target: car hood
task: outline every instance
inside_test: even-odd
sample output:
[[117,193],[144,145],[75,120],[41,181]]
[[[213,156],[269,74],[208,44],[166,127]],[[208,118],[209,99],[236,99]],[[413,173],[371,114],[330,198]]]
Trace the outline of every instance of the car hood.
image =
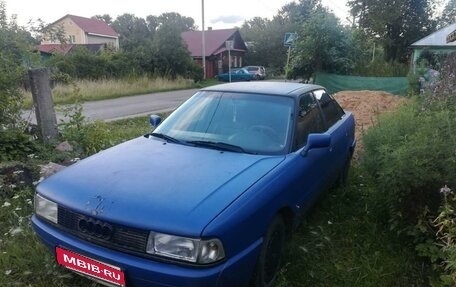
[[101,152],[67,168],[45,180],[36,188],[39,193],[65,207],[105,220],[138,228],[191,236],[199,236],[206,225],[226,207],[257,181],[280,163],[286,157],[282,156],[265,156],[228,152],[169,143],[153,138],[141,137]]

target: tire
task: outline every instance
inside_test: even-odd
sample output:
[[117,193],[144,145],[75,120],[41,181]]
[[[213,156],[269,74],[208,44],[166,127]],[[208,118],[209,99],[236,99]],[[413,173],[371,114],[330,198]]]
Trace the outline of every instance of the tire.
[[282,217],[278,214],[274,219],[269,226],[262,247],[259,257],[257,261],[255,270],[251,284],[252,287],[272,287],[280,269],[284,246],[285,245],[286,231],[285,225]]
[[256,74],[254,77],[255,80],[260,80],[260,75]]

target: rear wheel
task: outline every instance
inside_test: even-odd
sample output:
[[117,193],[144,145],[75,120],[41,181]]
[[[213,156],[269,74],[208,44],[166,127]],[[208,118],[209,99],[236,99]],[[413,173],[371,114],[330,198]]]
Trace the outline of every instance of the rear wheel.
[[266,234],[262,247],[260,255],[258,259],[253,279],[251,285],[254,287],[272,287],[276,278],[280,267],[283,250],[285,242],[285,225],[282,216],[276,216],[270,225]]

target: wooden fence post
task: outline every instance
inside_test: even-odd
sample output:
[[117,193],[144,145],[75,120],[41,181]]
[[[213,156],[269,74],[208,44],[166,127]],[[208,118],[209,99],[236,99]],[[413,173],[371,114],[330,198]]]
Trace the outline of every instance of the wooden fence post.
[[59,136],[57,126],[57,121],[52,96],[50,81],[49,70],[45,68],[38,68],[36,69],[29,69],[29,75],[31,88],[35,109],[38,127],[39,127],[43,141],[48,143],[57,142]]

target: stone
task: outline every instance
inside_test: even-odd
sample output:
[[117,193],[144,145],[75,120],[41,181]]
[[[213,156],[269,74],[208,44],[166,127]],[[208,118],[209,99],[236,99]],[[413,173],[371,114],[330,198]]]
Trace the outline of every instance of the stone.
[[40,165],[40,175],[42,178],[46,178],[52,175],[65,168],[65,166],[61,165],[51,162],[47,163],[49,164],[44,165]]
[[67,141],[64,141],[57,145],[55,149],[58,151],[63,152],[70,152],[74,150],[73,146]]

